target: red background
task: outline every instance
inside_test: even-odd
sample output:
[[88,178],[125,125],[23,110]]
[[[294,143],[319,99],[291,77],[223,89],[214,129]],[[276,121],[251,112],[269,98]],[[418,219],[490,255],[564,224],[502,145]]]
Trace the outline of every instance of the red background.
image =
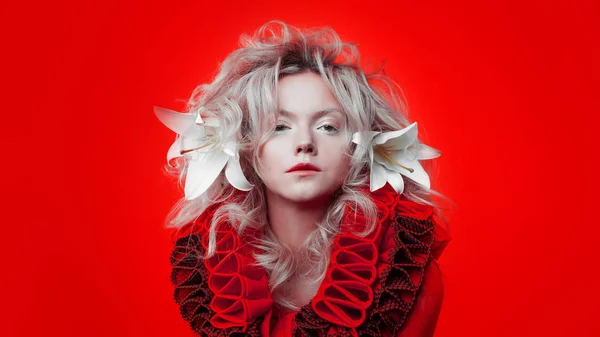
[[365,62],[387,61],[388,73],[402,86],[408,99],[411,120],[419,120],[421,139],[442,151],[433,187],[451,198],[458,205],[452,216],[453,240],[440,261],[446,278],[446,296],[436,336],[600,336],[596,248],[598,244],[596,158],[599,73],[598,2],[452,2],[443,5],[422,1],[396,1],[334,4],[328,1],[215,3],[163,1],[4,3],[1,10],[2,60],[2,233],[0,245],[2,259],[0,336],[192,336],[173,299],[168,256],[173,243],[161,225],[171,206],[183,194],[162,171],[166,152],[174,137],[153,115],[152,105],[181,110],[194,86],[211,80],[219,62],[236,47],[239,34],[252,32],[268,20],[277,19],[302,27],[330,25],[346,40],[358,42]]

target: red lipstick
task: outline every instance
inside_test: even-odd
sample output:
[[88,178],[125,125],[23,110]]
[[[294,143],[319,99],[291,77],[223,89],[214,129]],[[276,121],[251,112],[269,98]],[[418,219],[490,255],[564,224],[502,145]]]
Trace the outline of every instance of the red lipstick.
[[307,163],[301,163],[299,164],[294,166],[285,172],[287,173],[297,171],[321,171],[319,168],[311,164]]

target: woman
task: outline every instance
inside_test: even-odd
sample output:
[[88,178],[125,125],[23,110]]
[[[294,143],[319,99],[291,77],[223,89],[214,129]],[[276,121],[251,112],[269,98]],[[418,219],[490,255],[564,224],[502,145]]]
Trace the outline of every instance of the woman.
[[226,58],[212,83],[199,86],[190,99],[187,113],[179,113],[160,108],[155,109],[158,118],[179,135],[167,155],[170,168],[184,181],[185,198],[173,208],[166,226],[175,228],[175,246],[171,259],[175,297],[184,318],[200,336],[432,336],[441,307],[443,292],[440,270],[435,262],[449,240],[431,197],[429,177],[418,161],[437,157],[440,152],[417,141],[417,123],[410,124],[391,82],[381,71],[366,75],[359,67],[359,53],[353,44],[343,43],[332,29],[300,30],[276,20],[263,25],[252,37],[242,36],[241,47]]

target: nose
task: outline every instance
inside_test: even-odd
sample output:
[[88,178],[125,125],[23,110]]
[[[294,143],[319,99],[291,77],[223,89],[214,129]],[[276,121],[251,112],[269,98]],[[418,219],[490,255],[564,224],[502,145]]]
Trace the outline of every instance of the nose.
[[296,149],[296,155],[300,154],[305,153],[313,155],[317,155],[317,149],[312,141],[304,141],[299,144],[298,145]]

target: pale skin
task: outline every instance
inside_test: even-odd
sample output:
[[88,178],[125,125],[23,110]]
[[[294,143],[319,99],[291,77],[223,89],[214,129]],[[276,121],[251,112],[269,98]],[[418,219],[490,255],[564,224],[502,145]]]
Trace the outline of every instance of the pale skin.
[[[315,223],[323,217],[333,194],[341,185],[350,168],[350,158],[347,152],[345,117],[336,99],[320,75],[308,72],[283,77],[279,83],[279,113],[274,136],[266,142],[261,152],[261,160],[264,164],[259,169],[266,187],[269,225],[279,240],[294,250],[298,250],[315,227]],[[440,269],[433,260],[426,268],[423,283],[411,311],[397,336],[408,337],[430,337],[434,335],[435,328],[441,308],[444,290]],[[297,278],[292,278],[287,284],[294,290],[291,296],[300,307],[309,303],[319,286],[307,287]],[[299,163],[309,163],[317,167],[319,171],[300,171],[286,172]]]
[[[345,117],[336,99],[320,76],[310,72],[283,77],[279,83],[279,114],[275,128],[275,133],[265,144],[261,151],[261,159],[263,165],[260,169],[266,188],[269,225],[281,242],[295,249],[299,248],[315,227],[315,223],[322,218],[329,204],[331,196],[341,185],[348,172],[350,165],[350,158],[347,152]],[[315,166],[320,171],[302,171],[286,172],[300,163],[308,163]]]

